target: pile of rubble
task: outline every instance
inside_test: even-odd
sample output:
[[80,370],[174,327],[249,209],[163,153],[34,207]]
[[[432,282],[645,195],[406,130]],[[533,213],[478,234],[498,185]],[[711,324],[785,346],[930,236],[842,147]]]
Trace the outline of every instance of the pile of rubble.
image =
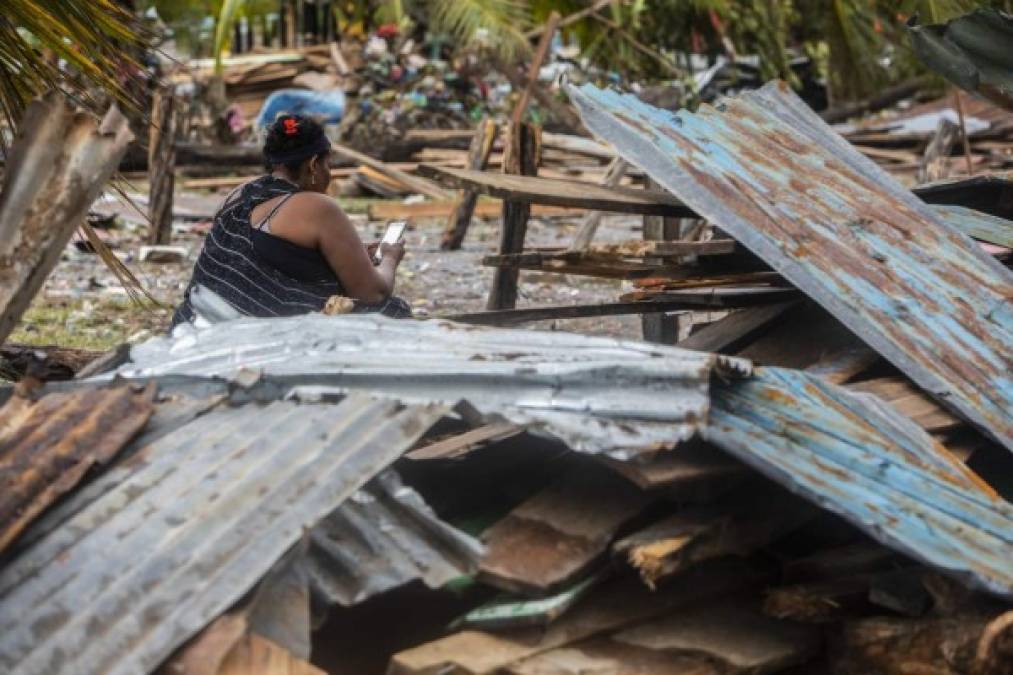
[[[72,381],[0,390],[0,480],[9,487],[0,500],[0,667],[17,672],[257,672],[254,663],[281,663],[289,672],[492,673],[1006,673],[1013,658],[1013,508],[1010,504],[1013,406],[1008,220],[1009,179],[992,177],[984,193],[963,182],[955,190],[991,212],[942,215],[851,147],[777,83],[696,113],[670,113],[592,86],[570,88],[587,127],[669,193],[600,187],[602,205],[632,203],[707,219],[713,239],[612,247],[623,256],[684,258],[690,249],[731,256],[742,246],[767,267],[751,305],[729,307],[673,346],[551,332],[484,328],[442,320],[400,321],[365,315],[246,319],[176,332],[105,356]],[[641,279],[634,304],[722,292],[688,260],[677,260],[669,277]],[[536,177],[506,176],[511,200],[553,195]],[[947,195],[945,183],[919,195]]]

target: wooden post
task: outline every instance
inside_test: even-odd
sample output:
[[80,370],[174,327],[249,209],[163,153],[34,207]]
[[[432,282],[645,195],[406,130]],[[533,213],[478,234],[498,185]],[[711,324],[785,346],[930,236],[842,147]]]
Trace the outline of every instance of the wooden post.
[[949,156],[958,135],[958,125],[947,119],[941,119],[933,136],[928,145],[920,162],[920,166],[915,181],[920,184],[946,178],[949,172]]
[[974,171],[970,144],[966,126],[961,93],[959,89],[954,89],[955,102],[958,115],[959,125],[966,162],[968,176],[974,175]]
[[[477,202],[478,194],[475,190],[465,189],[460,191],[446,225],[441,244],[442,250],[455,250],[460,249],[466,235]],[[473,170],[482,170],[486,167],[493,148],[497,131],[496,123],[488,117],[484,117],[478,126],[471,142],[465,168]]]
[[[525,123],[511,124],[506,153],[503,164],[504,173],[533,176],[537,174],[537,168],[540,145],[540,127]],[[500,244],[500,254],[518,253],[523,251],[528,219],[530,214],[530,203],[504,200],[503,205],[503,219]],[[515,267],[497,267],[495,271],[487,306],[490,310],[515,308],[516,303],[519,269]]]
[[537,85],[538,75],[548,53],[552,39],[562,18],[558,12],[553,11],[547,21],[537,48],[529,68],[527,85],[522,91],[519,99],[512,113],[511,122],[512,126],[520,124],[530,100],[533,90]]
[[[603,212],[599,211],[594,211],[587,214],[571,245],[568,250],[575,251],[584,250],[588,248],[601,223]],[[620,157],[616,156],[609,164],[602,184],[608,187],[617,187],[628,169],[628,163]]]
[[149,196],[148,211],[150,226],[148,237],[149,243],[157,245],[167,245],[171,242],[174,183],[176,119],[175,100],[171,86],[157,88],[153,94],[148,149]]
[[297,16],[293,4],[293,0],[285,0],[282,13],[283,23],[283,34],[284,46],[287,48],[294,48],[298,46],[296,39],[297,31]]
[[[641,318],[643,337],[645,341],[663,344],[674,344],[679,341],[680,323],[684,318],[684,313],[678,313],[670,315],[663,313],[642,314]],[[680,219],[660,216],[643,216],[643,240],[667,241],[678,240],[680,232]],[[645,190],[659,190],[663,189],[649,177],[645,177]]]

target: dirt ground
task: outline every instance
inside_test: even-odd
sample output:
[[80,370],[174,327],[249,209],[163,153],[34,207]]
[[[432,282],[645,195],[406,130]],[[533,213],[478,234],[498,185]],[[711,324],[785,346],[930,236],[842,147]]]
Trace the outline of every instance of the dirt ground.
[[[178,263],[142,263],[137,260],[145,229],[142,219],[119,197],[110,195],[92,210],[118,213],[114,227],[101,231],[114,252],[166,309],[142,308],[131,302],[121,285],[97,255],[83,250],[81,242],[72,242],[9,341],[13,343],[107,349],[122,342],[139,342],[167,329],[172,306],[180,300],[210,221],[194,218],[176,220],[173,244],[186,248],[186,259]],[[418,220],[406,236],[407,253],[399,272],[396,292],[411,303],[420,317],[433,317],[484,309],[494,270],[481,265],[482,256],[497,252],[500,220],[474,220],[462,251],[446,252],[439,249],[443,220]],[[518,307],[530,307],[615,301],[624,289],[621,281],[521,271]],[[545,321],[528,325],[534,328],[566,330],[588,334],[640,338],[640,317],[631,316]],[[526,245],[533,246],[562,246],[568,244],[579,224],[579,219],[531,219]],[[606,242],[641,237],[641,218],[612,215],[604,220],[597,239]],[[341,199],[342,204],[356,223],[364,240],[378,239],[384,231],[384,222],[369,222],[365,214],[371,199]],[[225,193],[178,193],[177,201],[197,214],[212,211]]]

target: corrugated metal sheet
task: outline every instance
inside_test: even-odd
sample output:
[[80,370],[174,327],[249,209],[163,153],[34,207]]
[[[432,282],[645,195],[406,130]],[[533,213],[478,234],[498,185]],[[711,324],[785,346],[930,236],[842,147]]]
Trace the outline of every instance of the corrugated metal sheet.
[[836,134],[783,83],[775,83],[726,101],[718,108],[703,106],[699,112],[674,114],[651,107],[635,98],[588,86],[568,88],[588,128],[612,144],[619,154],[753,251],[927,391],[1013,450],[1013,306],[1013,275],[966,236],[943,225],[931,209]]
[[473,573],[484,550],[477,540],[441,521],[416,491],[402,484],[396,472],[388,469],[357,492],[311,532],[308,567],[313,590],[326,603],[350,606],[389,589],[420,579],[430,588],[439,588],[456,578]]
[[23,673],[131,673],[151,671],[177,647],[248,591],[302,535],[417,440],[447,410],[440,406],[405,406],[394,401],[352,394],[338,404],[310,405],[288,402],[216,408],[142,450],[132,458],[138,470],[27,549],[0,571],[0,671]]
[[576,450],[611,453],[619,459],[634,453],[672,445],[693,435],[707,415],[709,380],[714,369],[731,376],[750,372],[748,361],[650,344],[556,332],[486,328],[441,321],[400,321],[374,315],[310,315],[292,318],[246,319],[214,325],[198,331],[185,327],[174,338],[159,337],[132,348],[132,361],[117,372],[123,377],[136,378],[173,374],[235,378],[254,371],[300,387],[300,397],[328,391],[364,389],[410,401],[469,402],[479,411],[559,437]]
[[1,552],[22,533],[27,526],[61,495],[72,490],[92,467],[109,461],[145,424],[152,413],[155,386],[143,387],[122,386],[47,395],[36,401],[18,396],[11,398],[0,410],[0,548]]
[[804,372],[764,367],[751,380],[714,383],[712,414],[704,436],[778,482],[856,524],[875,539],[979,587],[1013,598],[1013,508],[922,430],[872,395],[857,395]]
[[952,205],[932,205],[932,209],[940,219],[948,225],[976,239],[1008,248],[1013,248],[1013,221],[1008,220],[987,214],[965,207]]
[[1013,111],[1013,17],[994,9],[982,8],[943,24],[917,25],[917,17],[912,18],[908,25],[915,53],[928,66],[965,90],[979,93]]

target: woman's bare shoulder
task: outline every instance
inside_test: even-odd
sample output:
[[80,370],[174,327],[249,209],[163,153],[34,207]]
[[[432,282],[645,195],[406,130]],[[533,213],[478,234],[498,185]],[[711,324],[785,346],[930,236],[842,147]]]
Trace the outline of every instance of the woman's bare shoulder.
[[295,193],[290,200],[291,206],[293,210],[297,210],[305,217],[319,216],[332,217],[337,215],[344,217],[344,213],[335,199],[327,195],[315,192],[305,192]]

